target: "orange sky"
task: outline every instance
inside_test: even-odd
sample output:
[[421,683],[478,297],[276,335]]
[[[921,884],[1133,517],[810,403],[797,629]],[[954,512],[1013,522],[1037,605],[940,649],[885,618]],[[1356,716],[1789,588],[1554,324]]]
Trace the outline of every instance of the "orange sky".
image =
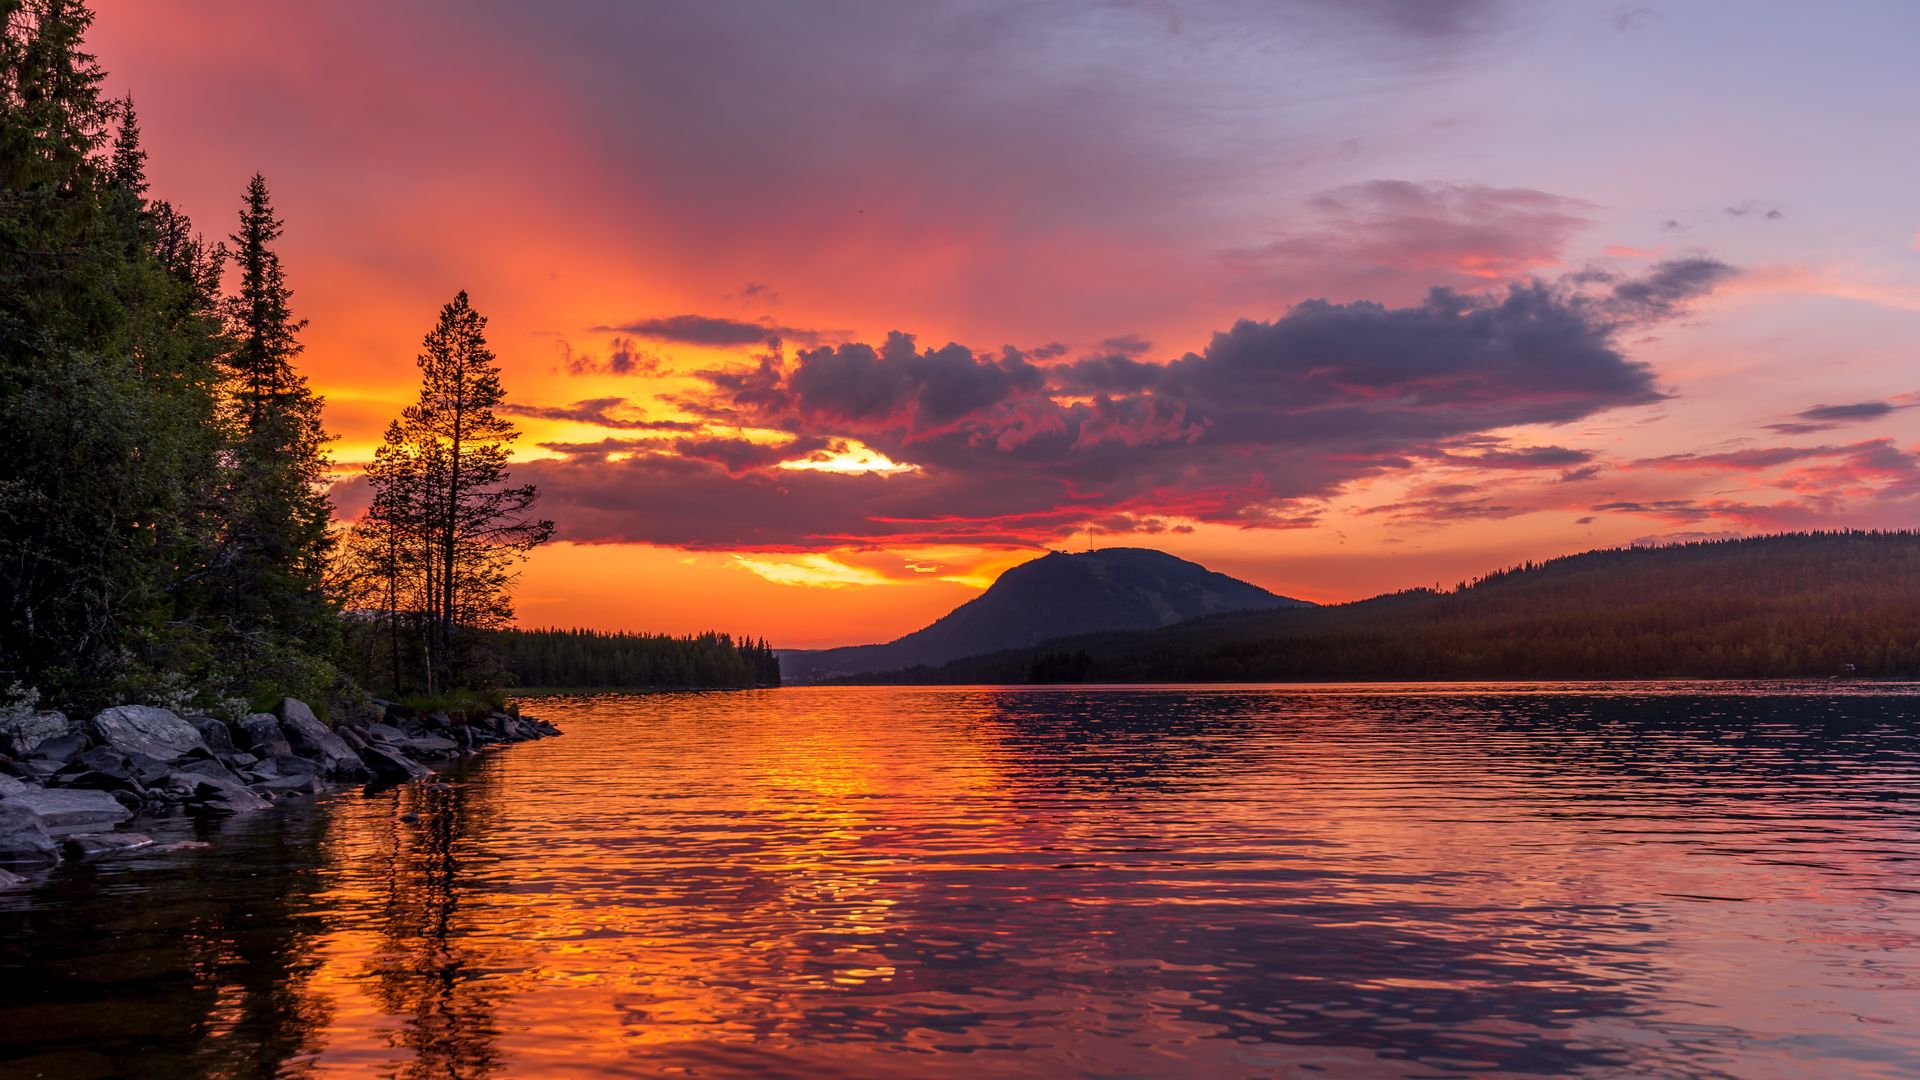
[[888,639],[924,624],[1049,545],[1153,545],[1290,595],[1325,601],[1462,578],[1511,562],[1634,540],[1808,527],[1920,525],[1912,363],[1920,335],[1920,233],[1910,193],[1920,142],[1892,139],[1920,85],[1889,24],[1915,21],[1901,5],[1819,14],[1785,9],[1731,30],[1687,12],[1623,21],[1613,5],[1420,7],[1220,4],[1174,16],[1143,6],[580,5],[557,13],[509,3],[269,7],[226,0],[164,6],[102,2],[92,47],[140,109],[154,187],[210,232],[229,232],[248,174],[264,172],[288,227],[282,249],[340,464],[351,472],[414,389],[413,354],[441,304],[463,287],[486,315],[523,430],[521,456],[564,540],[534,555],[518,592],[521,622],[684,632],[717,627],[802,647]]

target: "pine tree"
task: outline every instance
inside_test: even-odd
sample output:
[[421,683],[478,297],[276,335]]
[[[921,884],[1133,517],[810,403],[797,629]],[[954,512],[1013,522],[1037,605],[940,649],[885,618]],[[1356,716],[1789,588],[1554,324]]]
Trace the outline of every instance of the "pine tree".
[[273,244],[284,233],[263,178],[256,174],[248,185],[237,231],[230,237],[237,289],[224,305],[233,346],[225,359],[227,448],[223,516],[226,528],[215,608],[222,614],[232,647],[247,664],[282,680],[293,677],[274,668],[296,665],[330,648],[337,627],[324,584],[330,547],[327,442],[321,416],[323,403],[293,365],[302,348],[297,336],[306,323],[292,315],[292,295]]

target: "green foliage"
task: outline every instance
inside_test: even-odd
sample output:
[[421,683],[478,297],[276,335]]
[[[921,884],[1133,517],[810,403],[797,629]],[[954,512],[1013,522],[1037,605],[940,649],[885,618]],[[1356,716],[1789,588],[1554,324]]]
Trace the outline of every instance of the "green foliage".
[[488,636],[488,647],[519,686],[635,689],[646,688],[744,688],[779,685],[779,661],[765,641],[716,633],[682,636],[602,632],[576,629],[500,630]]
[[1198,619],[1153,632],[1079,636],[859,682],[1004,683],[1061,681],[1063,658],[1089,657],[1075,681],[1116,682],[1523,679],[1899,677],[1920,677],[1920,532],[1838,532],[1794,534],[1673,546],[1603,550],[1502,570],[1451,591],[1416,590],[1339,606],[1271,611]]
[[[131,101],[102,98],[102,72],[83,46],[93,16],[75,0],[0,0],[0,424],[10,440],[0,471],[0,678],[36,687],[66,708],[140,700],[219,704],[266,682],[287,679],[287,689],[332,681],[325,655],[334,622],[317,583],[327,525],[318,405],[286,363],[297,353],[284,283],[267,243],[278,233],[260,183],[250,195],[239,297],[221,298],[222,247],[202,241],[184,215],[147,195],[146,159]],[[236,374],[251,358],[272,359],[278,406],[263,413],[242,396]],[[246,318],[235,304],[249,298],[267,303]]]

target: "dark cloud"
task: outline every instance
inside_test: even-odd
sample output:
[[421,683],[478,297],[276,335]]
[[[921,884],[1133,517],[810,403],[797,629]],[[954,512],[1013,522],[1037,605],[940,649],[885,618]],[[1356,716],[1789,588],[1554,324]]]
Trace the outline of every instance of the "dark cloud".
[[1840,405],[1817,405],[1804,410],[1796,415],[1805,420],[1820,422],[1849,422],[1880,417],[1895,411],[1899,407],[1887,402],[1874,401]]
[[1110,353],[1116,353],[1128,356],[1141,356],[1151,351],[1152,343],[1137,333],[1131,333],[1103,339],[1099,344],[1099,348]]
[[1724,208],[1723,214],[1737,218],[1752,217],[1767,220],[1783,220],[1785,216],[1784,212],[1776,206],[1754,200],[1747,200],[1742,203]]
[[1706,294],[1735,273],[1732,267],[1716,260],[1705,258],[1687,258],[1656,263],[1642,276],[1616,280],[1604,305],[1619,324],[1647,324],[1671,319],[1690,302]]
[[605,374],[625,376],[655,376],[666,370],[663,359],[638,347],[630,337],[616,336],[610,342],[607,358],[603,361],[591,353],[574,351],[570,343],[562,342],[561,347],[564,369],[571,375]]
[[776,325],[769,322],[757,322],[705,315],[685,314],[641,319],[617,325],[597,327],[598,331],[624,333],[653,340],[689,345],[722,348],[775,344],[784,341],[811,342],[819,339],[819,334],[814,331]]
[[622,430],[687,431],[697,430],[704,425],[689,421],[651,420],[631,412],[627,400],[618,396],[581,400],[565,406],[548,406],[508,403],[497,406],[498,411],[511,415],[531,418],[579,423]]
[[[1559,446],[1511,447],[1491,434],[1514,426],[1570,422],[1607,409],[1661,400],[1651,369],[1621,352],[1619,331],[1681,310],[1684,299],[1710,287],[1720,274],[1661,265],[1645,279],[1609,279],[1593,288],[1532,280],[1489,295],[1437,289],[1416,306],[1309,301],[1270,321],[1245,319],[1214,335],[1205,348],[1158,364],[1117,352],[1042,367],[1014,348],[980,353],[955,344],[923,348],[909,335],[759,356],[752,363],[701,373],[705,389],[676,403],[709,422],[787,433],[788,443],[691,435],[670,444],[556,447],[563,459],[525,463],[575,540],[637,540],[690,547],[795,550],[911,542],[1046,543],[1099,520],[1285,528],[1313,523],[1323,499],[1359,478],[1435,460],[1516,473],[1593,468],[1589,453]],[[783,463],[847,450],[849,439],[913,471],[851,475],[780,467]],[[1523,511],[1518,501],[1434,491],[1416,497],[1460,502],[1459,513],[1493,518]],[[1438,517],[1442,506],[1403,507],[1406,516]]]

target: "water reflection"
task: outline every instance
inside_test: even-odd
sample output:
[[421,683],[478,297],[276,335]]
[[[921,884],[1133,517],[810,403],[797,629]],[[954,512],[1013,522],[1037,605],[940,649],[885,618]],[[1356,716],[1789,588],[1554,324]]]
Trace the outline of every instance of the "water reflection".
[[790,690],[750,694],[575,699],[541,704],[570,734],[483,758],[447,781],[209,826],[225,830],[208,851],[63,870],[34,892],[1,897],[0,1075],[434,1076],[737,1075],[1474,1075],[1914,1075],[1920,1066],[1920,899],[1906,872],[1920,851],[1910,800],[1920,792],[1920,741],[1908,692],[1681,686],[1529,689]]

